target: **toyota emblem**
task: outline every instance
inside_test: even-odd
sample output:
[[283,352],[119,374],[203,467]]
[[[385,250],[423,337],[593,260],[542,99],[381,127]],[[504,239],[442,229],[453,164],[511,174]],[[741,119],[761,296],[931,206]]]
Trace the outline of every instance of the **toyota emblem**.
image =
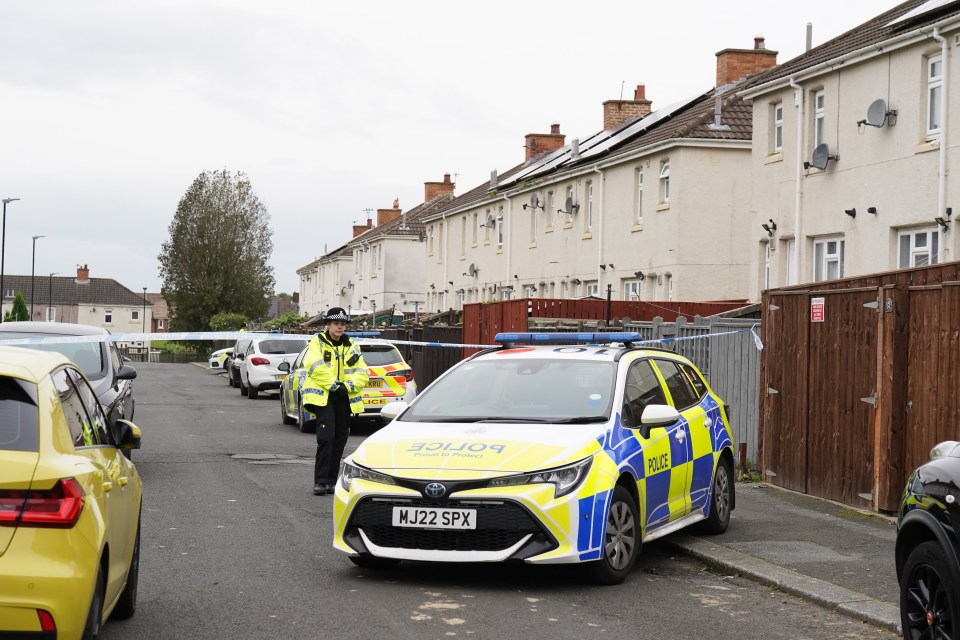
[[438,483],[434,482],[426,485],[424,492],[427,497],[435,498],[439,498],[443,496],[446,492],[446,487],[442,483]]

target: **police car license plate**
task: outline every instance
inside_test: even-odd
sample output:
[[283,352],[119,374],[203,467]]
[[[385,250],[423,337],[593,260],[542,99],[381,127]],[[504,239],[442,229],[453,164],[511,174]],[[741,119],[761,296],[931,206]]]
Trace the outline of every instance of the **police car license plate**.
[[275,376],[275,378],[276,380],[281,381],[286,377],[286,374],[279,374]]
[[383,380],[379,378],[370,378],[368,382],[367,386],[373,388],[379,388],[383,387]]
[[442,529],[471,530],[476,529],[476,519],[477,513],[475,509],[426,508],[405,507],[393,507],[392,524],[396,527],[408,527]]

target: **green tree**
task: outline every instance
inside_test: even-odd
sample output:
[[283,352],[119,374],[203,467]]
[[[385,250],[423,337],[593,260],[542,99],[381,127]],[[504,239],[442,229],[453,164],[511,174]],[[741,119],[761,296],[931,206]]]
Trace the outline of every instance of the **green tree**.
[[28,321],[30,318],[29,310],[23,296],[20,292],[16,292],[12,309],[4,314],[4,322]]
[[170,308],[171,329],[175,331],[194,331],[211,329],[211,318],[224,309],[249,317],[263,317],[269,309],[269,299],[275,283],[273,270],[269,263],[273,247],[269,213],[257,197],[247,176],[240,171],[233,175],[225,170],[203,172],[195,179],[181,199],[169,227],[169,239],[163,243],[158,259],[162,282],[161,291]]
[[291,311],[276,318],[274,318],[264,323],[264,327],[270,329],[278,329],[289,332],[293,330],[298,329],[300,325],[308,320],[309,316],[305,314],[300,315],[295,312]]
[[219,312],[210,318],[209,323],[210,329],[214,331],[237,331],[245,327],[249,319],[242,314],[237,313]]

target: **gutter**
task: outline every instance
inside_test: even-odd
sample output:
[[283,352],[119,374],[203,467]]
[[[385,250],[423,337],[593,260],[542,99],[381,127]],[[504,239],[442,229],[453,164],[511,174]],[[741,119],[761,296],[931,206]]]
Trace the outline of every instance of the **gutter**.
[[[795,105],[797,109],[796,175],[795,192],[794,248],[793,255],[791,261],[791,270],[796,282],[800,282],[799,269],[801,262],[800,257],[803,245],[802,241],[801,224],[802,189],[803,138],[804,106],[804,93],[802,87],[796,83],[795,78],[791,76],[789,85],[795,90]],[[788,281],[785,285],[794,284]]]
[[941,119],[941,127],[939,143],[938,207],[936,217],[945,216],[946,200],[947,147],[947,102],[949,77],[948,72],[948,41],[940,33],[940,27],[935,25],[932,35],[933,39],[940,44],[942,65],[943,65],[940,101]]

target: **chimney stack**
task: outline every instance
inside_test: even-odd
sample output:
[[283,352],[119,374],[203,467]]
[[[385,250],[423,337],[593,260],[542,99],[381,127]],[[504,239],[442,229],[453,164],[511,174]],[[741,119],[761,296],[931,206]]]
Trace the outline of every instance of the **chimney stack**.
[[88,265],[84,264],[82,267],[78,265],[77,269],[77,273],[76,282],[79,283],[84,284],[89,282],[89,272]]
[[377,209],[377,227],[381,226],[397,218],[401,215],[402,211],[399,207],[399,200],[398,198],[393,201],[393,208],[389,209]]
[[603,128],[607,130],[616,128],[626,123],[637,119],[650,113],[652,101],[645,98],[645,84],[637,84],[633,100],[611,100],[603,102]]
[[437,197],[443,195],[453,195],[456,184],[451,181],[450,173],[446,173],[442,182],[424,182],[425,189],[424,202],[426,203],[430,202]]
[[355,238],[368,230],[372,227],[372,219],[368,217],[367,220],[366,225],[353,225],[353,237]]
[[565,135],[560,132],[560,126],[558,122],[551,125],[551,134],[527,134],[525,137],[525,162],[533,158],[556,150],[562,148],[565,144]]
[[754,49],[724,49],[717,53],[716,80],[716,87],[721,87],[776,66],[778,52],[766,49],[764,37],[759,35],[754,38]]

